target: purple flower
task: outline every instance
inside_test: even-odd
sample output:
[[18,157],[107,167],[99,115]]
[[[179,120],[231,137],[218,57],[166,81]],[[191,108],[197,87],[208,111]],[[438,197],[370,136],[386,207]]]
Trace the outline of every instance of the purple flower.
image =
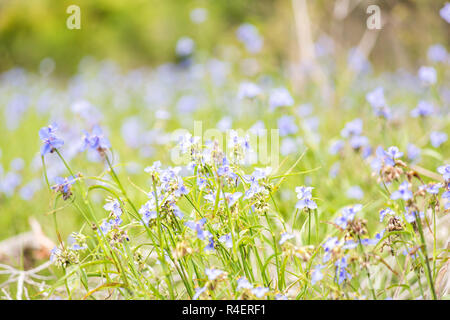
[[434,112],[434,108],[432,104],[429,102],[422,100],[420,100],[416,108],[411,111],[411,116],[414,117],[425,117],[430,115]]
[[442,144],[447,141],[448,137],[448,136],[446,133],[437,131],[434,131],[430,133],[430,141],[433,147],[437,148]]
[[355,205],[347,207],[342,210],[342,215],[335,219],[335,223],[343,229],[347,227],[348,222],[353,220],[357,212],[358,212],[362,209],[362,205],[360,204],[355,204]]
[[244,43],[247,50],[251,53],[255,53],[259,52],[262,48],[264,40],[259,34],[257,28],[253,25],[249,23],[245,23],[240,25],[236,32],[237,37],[240,42]]
[[195,293],[192,299],[195,300],[197,300],[200,296],[202,293],[206,291],[206,286],[202,287],[195,288]]
[[311,284],[313,285],[319,281],[323,279],[323,275],[321,270],[325,267],[319,264],[314,269],[311,276]]
[[437,171],[441,174],[442,174],[445,181],[449,181],[450,179],[450,165],[446,164],[446,165],[441,166],[437,168]]
[[340,140],[337,140],[332,144],[328,150],[329,154],[334,155],[338,153],[343,148],[345,144],[344,141]]
[[252,99],[256,97],[262,93],[262,91],[260,87],[255,84],[251,82],[242,82],[239,87],[238,96],[239,99],[243,99],[245,98]]
[[428,59],[429,59],[433,62],[445,62],[447,59],[447,52],[445,47],[440,44],[436,44],[431,46],[430,46],[427,53]]
[[278,125],[280,136],[285,136],[290,134],[294,134],[298,131],[298,127],[295,123],[295,119],[291,116],[289,116],[285,115],[278,119]]
[[363,198],[364,197],[364,193],[360,187],[358,186],[353,186],[348,189],[347,190],[346,194],[348,198],[353,199],[358,199],[358,200]]
[[407,207],[405,213],[404,211],[405,219],[408,221],[406,222],[412,223],[416,221],[416,218],[418,214],[421,219],[425,218],[424,217],[424,213],[422,212],[418,212],[414,210],[409,210],[411,209]]
[[306,207],[306,208],[311,209],[315,209],[317,208],[317,204],[312,200],[312,195],[311,190],[312,192],[313,187],[308,187],[303,186],[299,187],[296,187],[295,192],[296,190],[297,196],[299,200],[296,204],[296,208],[301,210]]
[[331,257],[331,253],[333,249],[337,247],[339,245],[339,241],[337,237],[329,237],[322,246],[323,247],[325,251],[325,256],[324,254],[323,261],[324,263],[328,262]]
[[230,207],[234,205],[239,198],[243,195],[241,192],[236,192],[234,193],[225,193],[225,198],[227,202]]
[[63,196],[63,199],[66,200],[71,196],[71,187],[75,182],[75,178],[71,176],[65,178],[59,177],[55,177],[54,179],[56,184],[51,187],[51,189],[61,192]]
[[440,9],[440,16],[448,23],[450,23],[450,2],[446,2],[446,3],[443,8]]
[[242,277],[237,280],[238,287],[237,285],[237,290],[244,289],[252,289],[253,287],[253,285],[244,277]]
[[52,153],[55,150],[59,148],[64,144],[63,140],[56,137],[55,133],[57,129],[58,128],[56,124],[51,124],[50,126],[44,127],[39,130],[39,136],[41,140],[42,140],[44,144],[41,148],[41,155],[43,156],[48,153]]
[[212,235],[208,232],[210,231],[205,231],[204,232],[203,227],[206,221],[206,218],[203,218],[196,222],[190,221],[185,222],[185,225],[191,229],[197,232],[197,238],[201,240],[206,240],[206,238]]
[[419,68],[418,75],[421,81],[426,85],[431,85],[436,83],[437,79],[437,75],[436,71],[433,67],[423,66]]
[[87,149],[87,148],[98,151],[103,151],[110,148],[111,146],[109,141],[104,135],[100,127],[96,125],[96,126],[93,127],[91,135],[89,132],[85,131],[82,139],[83,141],[83,145],[81,149],[81,151],[83,151]]
[[430,194],[437,194],[439,193],[439,189],[443,186],[441,184],[437,183],[434,184],[432,183],[426,186],[425,187],[426,192]]
[[294,104],[294,100],[287,89],[282,87],[281,88],[277,88],[273,90],[271,94],[270,93],[269,102],[270,110],[272,111],[277,108],[279,107],[286,106],[291,106]]
[[279,244],[281,245],[288,240],[294,238],[294,236],[286,232],[285,232],[281,234],[281,239],[280,237]]
[[394,215],[394,211],[392,209],[388,208],[384,209],[383,209],[379,212],[380,216],[380,222],[382,222],[386,215]]
[[410,143],[407,147],[407,153],[408,159],[410,159],[412,161],[416,160],[420,158],[421,150],[421,149],[416,146],[415,145]]
[[178,56],[183,57],[189,56],[189,55],[193,53],[195,47],[195,43],[194,42],[191,38],[187,37],[181,37],[177,42],[175,51]]
[[226,248],[230,248],[229,249],[233,247],[233,243],[231,233],[229,233],[224,235],[219,238],[219,242],[224,243]]
[[345,138],[347,138],[351,136],[359,136],[362,132],[362,127],[363,123],[361,119],[358,118],[350,122],[347,122],[345,126],[341,131],[341,136]]
[[370,92],[366,95],[366,100],[370,103],[373,108],[380,108],[385,106],[386,104],[386,102],[384,96],[384,91],[382,87],[379,87],[374,90]]
[[210,268],[212,269],[205,268],[205,273],[210,281],[212,281],[218,278],[220,275],[224,274],[224,271],[218,269]]
[[336,269],[336,273],[337,279],[339,284],[343,284],[341,283],[346,280],[350,280],[352,278],[351,274],[345,269],[348,267],[348,256],[344,256],[335,263]]
[[445,202],[444,208],[445,210],[449,210],[450,208],[450,191],[447,191],[443,193],[441,197],[443,200],[447,200]]
[[259,298],[262,298],[269,290],[269,288],[258,286],[260,287],[256,287],[251,290],[254,295]]
[[412,191],[409,190],[409,183],[406,181],[404,181],[401,185],[400,183],[399,189],[395,191],[392,193],[390,198],[393,200],[395,200],[402,199],[406,201],[407,200],[412,199],[413,195]]

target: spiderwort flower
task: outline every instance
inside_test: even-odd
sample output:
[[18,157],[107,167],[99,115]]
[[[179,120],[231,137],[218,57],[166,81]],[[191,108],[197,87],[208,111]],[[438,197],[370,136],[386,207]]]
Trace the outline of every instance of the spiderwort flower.
[[397,190],[392,193],[390,198],[393,200],[397,200],[401,198],[402,199],[406,201],[407,200],[412,199],[413,195],[412,191],[410,190],[409,189],[409,183],[406,181],[405,181],[399,186],[398,190]]
[[384,89],[381,87],[379,87],[370,92],[366,95],[366,100],[370,103],[373,108],[378,108],[383,107],[387,104],[386,103],[384,95]]
[[447,52],[445,47],[440,44],[436,44],[431,46],[430,46],[427,52],[427,57],[433,62],[444,62],[446,61],[448,57]]
[[260,87],[255,84],[251,82],[242,82],[239,87],[238,96],[239,99],[243,99],[247,98],[248,99],[252,99],[256,97],[261,94],[262,94],[262,91]]
[[197,300],[200,296],[200,295],[206,291],[206,286],[202,286],[204,287],[199,287],[195,288],[195,293],[192,299],[195,300]]
[[64,145],[64,141],[56,136],[55,133],[59,127],[55,124],[51,124],[50,126],[44,127],[39,130],[39,136],[41,140],[42,140],[44,144],[41,148],[41,155],[43,156],[48,153],[52,153],[57,149]]
[[440,10],[440,16],[448,23],[450,23],[450,2],[446,2],[446,4]]
[[347,207],[342,210],[342,214],[337,218],[335,219],[335,223],[343,229],[347,228],[347,223],[351,221],[355,218],[356,213],[360,211],[362,209],[362,205],[360,204],[355,204],[355,205]]
[[238,291],[242,289],[252,289],[253,287],[253,285],[244,277],[242,277],[237,280],[237,289]]
[[342,282],[346,280],[350,280],[352,278],[351,274],[345,269],[348,267],[348,257],[347,255],[335,262],[336,270],[336,274],[339,286]]
[[324,248],[325,252],[325,254],[323,258],[323,263],[325,263],[329,261],[330,260],[332,251],[339,245],[339,241],[337,237],[329,237],[322,246]]
[[433,67],[423,66],[419,68],[418,75],[421,81],[427,86],[435,84],[437,80],[437,75],[436,71]]
[[313,271],[311,277],[311,284],[313,285],[319,281],[323,279],[323,274],[321,270],[325,267],[324,266],[319,264],[318,266],[317,264]]
[[384,219],[386,215],[393,215],[395,214],[393,210],[389,208],[385,208],[387,209],[383,209],[379,212],[380,216],[380,221],[381,223]]
[[354,120],[346,123],[344,128],[341,131],[341,136],[345,138],[347,138],[353,136],[359,136],[362,132],[362,127],[363,123],[361,119],[358,118]]
[[442,144],[447,141],[448,137],[448,135],[444,132],[442,132],[434,131],[430,133],[430,141],[433,147],[438,148]]
[[224,243],[226,248],[230,248],[229,249],[233,247],[233,245],[231,233],[229,233],[224,235],[219,238],[219,242]]
[[407,147],[407,153],[408,159],[412,161],[416,160],[420,158],[421,150],[421,149],[416,146],[415,145],[410,143]]
[[414,210],[410,210],[412,209],[408,207],[406,207],[404,212],[405,218],[407,222],[412,223],[416,221],[416,217],[419,216],[422,220],[424,217],[424,213],[422,212],[418,212]]
[[441,197],[444,201],[445,200],[444,208],[445,210],[449,210],[450,208],[450,191],[447,191],[443,193]]
[[288,240],[294,238],[294,236],[286,232],[285,232],[281,234],[281,239],[280,237],[279,244],[281,245],[287,241]]
[[403,156],[403,153],[399,151],[399,148],[395,146],[390,146],[386,152],[385,150],[385,154],[386,158],[384,159],[386,164],[393,166],[395,165],[395,159],[399,158]]
[[446,182],[450,180],[450,165],[447,164],[439,167],[438,167],[437,171],[443,176],[443,178]]
[[297,197],[299,200],[296,205],[296,208],[301,210],[306,207],[306,208],[311,209],[315,209],[317,208],[317,204],[312,200],[312,191],[313,187],[309,187],[301,186],[296,188],[295,190],[297,194]]
[[95,126],[94,126],[91,133],[84,131],[84,134],[82,138],[83,142],[82,146],[81,151],[85,151],[87,149],[95,150],[96,151],[103,152],[111,147],[111,145],[109,141],[104,135],[101,128],[97,125]]
[[363,198],[364,197],[364,193],[360,187],[358,186],[353,186],[348,189],[347,190],[346,194],[348,198],[353,199],[358,199],[358,200]]
[[205,273],[210,281],[213,281],[223,274],[224,274],[224,271],[218,269],[210,268],[212,269],[205,268]]
[[259,286],[257,287],[256,287],[251,290],[254,295],[259,298],[262,298],[269,290],[269,288]]
[[411,111],[411,116],[416,118],[420,116],[421,117],[425,117],[430,115],[434,112],[434,108],[432,104],[429,102],[422,100],[420,100],[416,108]]
[[75,183],[75,179],[72,176],[64,178],[60,177],[55,177],[55,180],[54,178],[56,184],[51,187],[51,189],[55,190],[63,195],[63,199],[66,200],[72,195],[71,190],[71,186]]
[[294,100],[287,89],[282,87],[274,89],[273,90],[270,95],[269,100],[269,104],[271,112],[272,111],[279,107],[286,106],[291,106],[294,104]]

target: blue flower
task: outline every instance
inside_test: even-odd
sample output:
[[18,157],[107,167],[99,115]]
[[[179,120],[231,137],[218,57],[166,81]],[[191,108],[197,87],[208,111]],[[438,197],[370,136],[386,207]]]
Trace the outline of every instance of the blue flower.
[[269,288],[258,286],[260,287],[256,287],[251,290],[254,295],[259,298],[262,298],[269,290]]
[[100,127],[96,125],[96,126],[93,127],[91,135],[89,132],[85,131],[82,139],[83,141],[83,145],[81,149],[83,151],[87,149],[88,148],[92,150],[101,151],[103,151],[110,148],[111,146],[109,141],[104,135]]
[[262,48],[264,40],[260,35],[256,27],[249,23],[245,23],[240,25],[236,32],[237,37],[240,42],[244,43],[245,46],[248,52],[255,53],[259,52]]
[[450,179],[450,165],[446,164],[446,165],[441,166],[437,168],[437,171],[444,177],[442,178],[446,181],[449,181]]
[[347,122],[345,126],[341,131],[341,136],[345,138],[347,138],[353,136],[359,136],[362,132],[362,126],[363,124],[361,119],[358,118],[350,122]]
[[390,198],[393,200],[397,200],[401,198],[402,199],[406,201],[407,200],[412,199],[413,195],[412,191],[409,190],[409,183],[406,181],[405,181],[400,185],[398,190],[392,193]]
[[363,198],[364,197],[364,193],[360,187],[358,186],[353,186],[348,189],[347,190],[346,194],[348,198],[353,199],[358,199],[358,200]]
[[236,290],[245,289],[252,289],[253,287],[253,285],[244,277],[242,277],[238,279],[237,282],[238,285]]
[[448,23],[450,23],[450,2],[446,2],[446,3],[443,8],[440,9],[440,16]]
[[331,257],[331,253],[335,247],[336,248],[339,244],[339,241],[337,237],[329,237],[322,246],[323,247],[325,251],[325,256],[324,254],[323,261],[324,263],[328,262]]
[[407,155],[409,159],[409,160],[413,161],[419,159],[419,157],[420,159],[421,149],[416,146],[415,145],[410,143],[407,147]]
[[224,235],[219,238],[219,242],[224,243],[226,248],[230,248],[229,249],[233,247],[232,236],[231,238],[231,233],[229,233]]
[[411,111],[411,116],[414,117],[425,117],[430,115],[434,112],[434,108],[432,104],[429,102],[422,100],[420,100],[416,108]]
[[447,191],[443,193],[441,197],[443,200],[447,200],[445,202],[444,208],[445,210],[449,210],[450,208],[450,191]]
[[218,269],[210,268],[212,269],[205,268],[205,273],[210,281],[212,281],[216,279],[223,274],[224,274],[224,271]]
[[51,124],[50,126],[44,127],[39,130],[39,136],[41,140],[42,140],[44,144],[41,148],[41,155],[44,156],[45,154],[55,152],[53,151],[57,149],[64,145],[64,141],[56,136],[55,133],[57,129],[58,128],[56,124]]
[[238,98],[240,99],[249,98],[247,99],[252,99],[256,97],[262,93],[262,91],[260,87],[255,84],[251,82],[242,82],[239,87]]
[[382,222],[386,215],[394,215],[394,211],[392,209],[388,208],[384,209],[383,209],[379,212],[380,216],[380,222]]
[[380,108],[385,106],[386,104],[386,102],[384,96],[384,91],[382,87],[379,87],[374,90],[370,92],[366,95],[366,100],[370,103],[373,108]]
[[199,298],[202,293],[206,291],[206,286],[202,287],[199,287],[195,288],[195,293],[192,299],[195,300],[197,300]]
[[434,131],[430,133],[430,141],[433,147],[437,148],[442,144],[447,141],[448,137],[448,136],[446,133],[437,131]]
[[191,55],[193,52],[195,47],[195,43],[194,42],[191,38],[187,37],[181,37],[177,42],[175,51],[178,56],[185,57]]
[[233,206],[236,202],[243,194],[240,192],[236,192],[234,193],[225,193],[225,198],[227,202],[229,207]]
[[348,267],[348,256],[345,256],[335,262],[336,269],[336,273],[337,279],[339,284],[343,284],[341,283],[346,280],[350,280],[352,278],[351,274],[345,269]]
[[431,85],[436,83],[437,79],[437,75],[436,71],[433,67],[423,66],[419,68],[418,75],[421,81],[426,85]]
[[272,111],[277,108],[279,107],[286,106],[291,106],[294,104],[294,100],[287,89],[282,87],[281,88],[277,88],[272,91],[269,98],[269,102],[270,110]]
[[357,204],[352,206],[344,208],[342,211],[342,215],[335,219],[335,223],[343,229],[347,227],[348,222],[353,220],[357,212],[358,212],[362,209],[362,205],[361,204]]
[[286,232],[285,232],[281,234],[281,239],[280,237],[279,244],[281,245],[288,240],[294,238],[294,236]]
[[412,223],[416,221],[416,217],[419,216],[422,220],[424,217],[424,213],[422,212],[418,212],[407,207],[405,213],[404,213],[406,221],[410,223]]
[[71,187],[75,182],[75,178],[71,176],[67,178],[57,177],[54,178],[56,184],[51,187],[51,189],[58,191],[63,195],[63,199],[66,200],[70,197],[71,193]]
[[298,131],[298,127],[295,123],[295,119],[291,116],[290,116],[285,115],[278,119],[278,124],[279,132],[280,136],[285,136],[290,134],[294,134]]
[[299,200],[296,205],[296,208],[301,210],[306,207],[306,208],[311,209],[315,209],[317,208],[317,204],[312,200],[312,195],[311,190],[312,192],[313,187],[308,187],[303,186],[299,187],[296,187],[295,192],[296,190],[297,196]]
[[313,271],[311,277],[311,284],[313,285],[319,281],[323,279],[323,274],[321,270],[325,267],[324,266],[319,264],[318,266],[317,264]]
[[440,44],[437,44],[430,46],[427,52],[428,59],[429,59],[433,62],[444,62],[447,60],[448,56],[447,52],[445,47]]

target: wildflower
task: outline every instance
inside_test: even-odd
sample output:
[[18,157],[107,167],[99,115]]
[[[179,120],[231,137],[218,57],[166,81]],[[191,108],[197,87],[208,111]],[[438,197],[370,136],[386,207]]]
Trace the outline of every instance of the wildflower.
[[323,274],[321,270],[325,267],[324,266],[319,264],[318,266],[317,264],[313,271],[311,277],[311,284],[313,285],[319,281],[323,279]]
[[198,221],[199,222],[195,222],[189,221],[185,222],[185,225],[191,229],[197,232],[197,238],[201,240],[206,240],[208,236],[209,237],[212,235],[207,231],[203,230],[203,227],[206,221],[206,218],[203,218]]
[[445,62],[447,59],[448,58],[446,48],[440,44],[436,44],[431,46],[430,46],[427,52],[428,59],[429,59],[434,62]]
[[434,109],[433,105],[429,102],[422,100],[420,100],[416,108],[411,111],[411,116],[416,118],[420,116],[421,117],[425,117],[430,115],[433,113]]
[[286,106],[291,106],[294,104],[294,100],[287,89],[282,87],[273,90],[271,94],[270,93],[269,102],[270,110],[272,111],[277,108],[279,107]]
[[430,133],[430,141],[433,147],[437,148],[442,144],[447,141],[448,137],[448,135],[447,134],[443,132],[434,131]]
[[260,87],[255,84],[251,82],[242,82],[239,87],[238,96],[239,99],[243,99],[245,98],[252,99],[256,97],[262,93],[262,91]]
[[360,187],[358,186],[353,186],[348,189],[347,190],[346,194],[348,198],[353,199],[361,199],[364,197],[364,193]]
[[437,75],[436,70],[432,67],[423,66],[419,68],[418,75],[421,81],[426,85],[431,85],[436,83],[437,79]]
[[324,248],[325,252],[325,254],[323,258],[323,263],[324,263],[328,262],[331,257],[331,254],[334,249],[339,245],[339,241],[337,237],[329,237],[322,246]]
[[227,202],[229,207],[233,206],[236,202],[242,195],[242,193],[240,192],[237,192],[233,193],[225,193],[225,198]]
[[446,182],[450,180],[450,165],[447,164],[439,167],[438,167],[437,171],[443,176],[443,178]]
[[306,207],[306,208],[311,209],[315,209],[317,208],[317,204],[312,200],[312,195],[311,190],[312,192],[313,187],[306,187],[302,186],[300,187],[296,187],[295,192],[296,190],[297,196],[299,200],[296,205],[296,208],[301,210],[302,209]]
[[68,241],[68,243],[71,244],[71,250],[83,250],[88,248],[86,244],[86,236],[80,233],[74,232],[69,236]]
[[208,15],[208,11],[204,8],[196,8],[192,10],[191,9],[190,16],[191,21],[197,24],[201,24],[202,23],[206,20]]
[[281,239],[280,237],[279,244],[281,245],[288,240],[294,238],[294,236],[286,232],[285,232],[281,234]]
[[358,212],[362,209],[362,205],[361,204],[357,204],[352,206],[344,208],[342,211],[342,215],[335,219],[335,223],[343,229],[347,227],[348,222],[353,220],[357,212]]
[[441,198],[446,201],[445,202],[444,208],[445,210],[449,210],[450,208],[450,191],[447,191],[443,193],[441,197]]
[[205,271],[205,273],[210,281],[212,281],[216,279],[223,274],[224,274],[224,271],[217,269],[212,268],[210,269],[206,268]]
[[402,199],[406,201],[407,200],[412,199],[413,195],[412,191],[409,190],[409,183],[406,181],[405,181],[398,187],[400,188],[392,193],[390,198],[393,200],[397,200],[401,198]]
[[252,289],[253,287],[253,285],[244,277],[242,277],[237,280],[237,290],[244,289]]
[[278,293],[278,294],[275,295],[275,299],[278,300],[288,300],[288,298],[284,295]]
[[115,215],[116,216],[121,216],[122,214],[122,209],[120,204],[118,200],[116,199],[108,199],[106,204],[102,207],[106,210],[109,211]]
[[247,50],[251,53],[258,53],[261,49],[263,44],[263,40],[255,26],[249,23],[245,23],[240,25],[236,32],[237,37],[240,42],[244,43]]
[[386,215],[394,215],[394,211],[392,209],[388,208],[384,209],[383,209],[379,212],[380,216],[380,221],[381,223],[384,219]]
[[71,176],[72,177],[61,178],[63,177],[55,177],[55,180],[54,178],[56,184],[51,187],[51,189],[55,190],[63,195],[63,199],[66,200],[72,195],[71,190],[71,186],[75,183],[75,179]]
[[233,245],[231,233],[229,233],[224,235],[219,238],[219,242],[224,243],[226,248],[230,248],[229,249],[233,247]]
[[187,37],[182,37],[177,41],[176,45],[176,49],[175,50],[177,55],[181,57],[185,57],[191,55],[193,52],[195,47],[195,43],[194,42],[191,38]]
[[394,146],[390,146],[387,151],[384,151],[385,157],[384,159],[386,164],[389,165],[394,166],[395,164],[395,159],[399,158],[403,156],[403,153],[399,151],[398,147]]
[[440,16],[448,23],[450,23],[450,2],[446,2],[446,3],[443,8],[440,9]]
[[413,144],[409,143],[407,147],[407,153],[408,159],[412,161],[417,160],[420,156],[421,151],[420,148],[419,148]]
[[361,119],[358,118],[354,120],[346,123],[344,128],[341,131],[341,136],[345,138],[347,138],[353,136],[359,136],[362,132],[362,126],[363,124]]
[[336,274],[338,282],[338,284],[342,284],[342,282],[346,280],[350,280],[352,278],[351,274],[345,269],[348,267],[348,256],[344,256],[335,263],[336,269]]
[[197,300],[200,296],[200,295],[206,291],[206,286],[202,287],[199,287],[195,288],[195,293],[192,299],[195,300]]
[[57,129],[58,128],[56,124],[51,124],[50,126],[44,127],[39,130],[39,136],[41,140],[42,140],[44,144],[41,148],[41,155],[43,156],[48,153],[52,153],[57,149],[64,145],[64,141],[56,136],[55,133]]
[[143,215],[142,216],[143,223],[148,226],[150,220],[156,219],[157,217],[156,205],[155,205],[154,201],[147,201],[139,210],[139,214]]
[[329,154],[334,155],[338,153],[341,151],[345,144],[344,141],[340,140],[337,140],[332,144],[328,150]]
[[434,184],[432,183],[429,184],[424,186],[427,193],[432,194],[437,194],[439,193],[439,189],[443,186],[441,184],[437,183]]
[[254,295],[259,298],[262,298],[269,290],[269,288],[258,286],[260,287],[256,287],[251,290]]
[[412,223],[416,221],[416,217],[418,216],[422,219],[424,218],[424,214],[423,212],[419,212],[419,213],[415,210],[411,210],[411,208],[407,207],[404,213],[406,221],[410,223]]
[[83,151],[87,149],[95,150],[96,151],[103,152],[111,147],[109,140],[105,137],[100,127],[96,125],[97,126],[94,126],[91,133],[84,131],[84,135],[82,139],[83,141],[83,145],[81,149]]
[[378,108],[383,107],[387,104],[386,103],[384,96],[384,91],[382,87],[379,87],[374,90],[370,92],[366,95],[366,100],[370,103],[373,108]]
[[290,116],[285,115],[278,119],[278,124],[279,132],[280,136],[285,136],[290,134],[294,134],[298,131],[298,127],[296,126],[294,118]]

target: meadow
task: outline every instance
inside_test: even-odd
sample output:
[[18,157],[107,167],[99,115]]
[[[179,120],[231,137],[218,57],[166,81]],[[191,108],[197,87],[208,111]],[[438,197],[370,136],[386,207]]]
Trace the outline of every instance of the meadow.
[[[449,299],[450,162],[449,140],[450,128],[450,56],[443,43],[421,48],[421,62],[411,70],[376,72],[363,46],[355,47],[338,58],[332,38],[322,37],[314,43],[314,64],[299,66],[287,63],[275,69],[264,51],[266,33],[250,22],[241,22],[234,30],[229,45],[221,47],[213,53],[203,50],[194,35],[180,37],[172,45],[174,59],[157,65],[125,68],[114,60],[85,56],[77,64],[75,73],[65,80],[54,73],[56,63],[50,57],[42,60],[36,72],[17,66],[0,73],[0,109],[2,113],[0,175],[0,299],[313,299]],[[433,14],[449,27],[450,3]],[[198,9],[190,14],[191,24],[202,24],[207,12]],[[298,68],[308,75],[307,81],[290,76]]]

